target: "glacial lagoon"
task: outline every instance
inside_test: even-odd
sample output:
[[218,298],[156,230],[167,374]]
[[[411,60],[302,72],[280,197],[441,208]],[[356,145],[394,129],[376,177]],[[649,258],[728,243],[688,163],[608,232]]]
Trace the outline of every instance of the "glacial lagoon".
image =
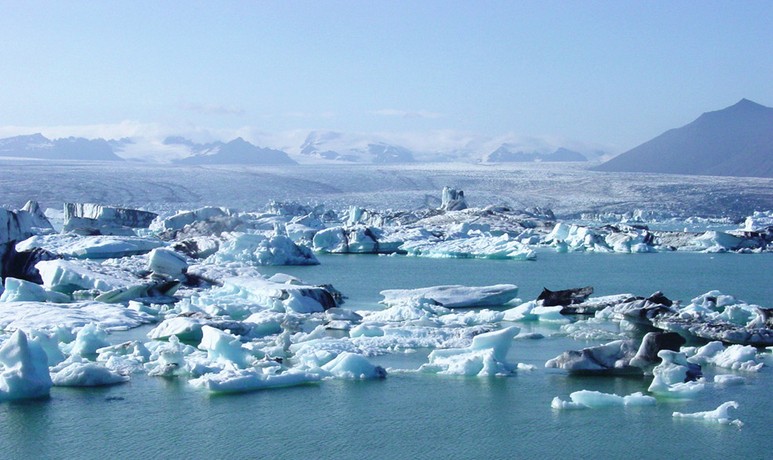
[[[559,369],[544,369],[544,362],[567,350],[599,344],[609,340],[575,340],[561,333],[559,325],[534,322],[519,324],[523,332],[541,333],[545,339],[515,339],[507,360],[534,366],[533,370],[519,370],[507,377],[467,377],[411,372],[427,361],[428,349],[369,358],[389,371],[387,379],[362,381],[330,380],[295,387],[229,395],[213,395],[188,385],[184,378],[170,379],[137,374],[127,384],[91,389],[53,387],[50,399],[0,404],[0,450],[6,458],[414,458],[586,458],[636,456],[642,458],[677,458],[688,454],[702,458],[766,458],[765,441],[773,415],[773,397],[769,394],[773,379],[769,366],[756,373],[704,367],[705,378],[728,373],[743,376],[743,384],[732,386],[709,385],[696,399],[659,401],[653,406],[558,411],[551,408],[551,400],[584,389],[624,395],[647,390],[651,377],[574,377]],[[379,290],[450,284],[481,285],[500,283],[517,283],[523,300],[535,298],[544,286],[553,289],[592,285],[597,295],[628,292],[646,296],[657,290],[684,302],[715,288],[745,301],[768,306],[773,293],[770,277],[773,261],[770,254],[709,254],[687,253],[627,254],[556,253],[541,250],[536,261],[467,260],[363,255],[322,255],[318,266],[262,268],[264,273],[285,272],[311,283],[331,283],[348,297],[343,307],[362,311],[379,308]],[[743,428],[701,421],[672,418],[672,411],[688,413],[711,410],[731,399],[740,405],[731,415],[743,421]],[[150,325],[110,335],[111,341],[144,340]]]

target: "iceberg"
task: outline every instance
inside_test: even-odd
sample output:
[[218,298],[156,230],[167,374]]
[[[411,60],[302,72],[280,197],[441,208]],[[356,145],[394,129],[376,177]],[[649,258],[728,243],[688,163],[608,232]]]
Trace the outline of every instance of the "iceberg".
[[446,308],[465,308],[502,306],[515,301],[518,293],[518,286],[510,284],[501,284],[488,286],[472,287],[460,285],[444,285],[414,289],[398,289],[384,290],[379,293],[385,298],[380,303],[390,306],[405,303],[406,299],[417,298],[429,299]]
[[33,341],[29,341],[26,334],[20,330],[16,330],[9,339],[0,346],[0,363],[3,367],[0,374],[0,401],[14,400],[33,399],[48,397],[52,383],[48,367],[48,358],[42,347]]
[[42,302],[12,302],[0,303],[0,330],[12,331],[20,329],[29,330],[52,330],[58,327],[63,327],[69,329],[79,328],[91,323],[97,323],[106,331],[124,330],[155,322],[155,318],[147,314],[132,310],[120,305],[89,301],[63,304]]
[[694,419],[707,421],[722,424],[733,425],[739,428],[743,427],[743,422],[738,419],[731,419],[729,412],[729,408],[737,409],[739,406],[737,402],[733,401],[723,403],[714,410],[701,412],[689,413],[673,412],[672,416],[675,418]]
[[712,364],[717,367],[740,371],[753,372],[757,372],[765,365],[758,356],[756,348],[749,345],[745,346],[736,344],[725,347],[720,341],[714,341],[696,349],[689,351],[688,361],[695,364],[702,365]]
[[399,249],[409,255],[414,256],[438,258],[470,258],[491,259],[536,260],[537,256],[535,252],[517,240],[506,234],[499,236],[492,236],[484,235],[466,238],[449,239],[442,241],[409,241],[402,244]]
[[305,313],[322,312],[328,309],[338,306],[334,296],[324,287],[317,286],[277,283],[261,278],[232,277],[225,280],[222,288],[218,288],[213,294],[217,296],[234,296],[254,302],[266,308],[278,311],[294,311],[298,313]]
[[148,263],[147,268],[155,274],[164,276],[181,281],[186,279],[185,274],[188,268],[188,263],[184,256],[174,250],[163,248],[154,248],[148,255]]
[[51,378],[54,386],[85,387],[103,386],[119,384],[129,381],[129,377],[115,372],[100,364],[86,360],[77,356],[73,356],[60,364],[51,369]]
[[385,378],[387,374],[386,370],[382,367],[371,364],[365,357],[359,354],[347,352],[343,352],[321,367],[325,371],[338,378],[359,380],[366,379],[376,379]]
[[322,378],[319,374],[307,372],[289,371],[278,374],[268,374],[255,369],[228,369],[217,373],[209,373],[188,381],[192,386],[202,388],[214,393],[237,393],[267,389],[295,386],[318,382]]
[[556,396],[552,401],[551,407],[558,410],[573,409],[600,408],[614,406],[640,406],[655,405],[657,400],[653,397],[644,395],[643,393],[639,392],[624,396],[620,396],[616,394],[611,394],[588,390],[581,390],[570,394],[570,401],[565,401]]
[[64,231],[90,235],[100,234],[105,235],[134,235],[133,228],[148,228],[151,223],[158,215],[151,212],[132,209],[111,207],[90,203],[64,203]]
[[468,205],[467,204],[462,190],[457,190],[446,186],[442,189],[441,200],[441,205],[440,209],[444,211],[457,211],[467,209]]
[[421,366],[420,371],[451,375],[488,376],[506,375],[513,372],[517,366],[506,361],[506,357],[514,338],[521,330],[517,327],[512,326],[503,329],[474,336],[470,346],[465,348],[439,349],[434,350],[428,355],[429,362]]
[[403,242],[403,240],[386,238],[384,232],[378,228],[358,224],[350,227],[331,227],[318,231],[313,238],[313,247],[314,251],[326,253],[345,253],[368,254],[395,253]]
[[667,350],[661,350],[657,355],[662,359],[661,363],[653,369],[653,380],[648,389],[650,392],[660,396],[672,398],[692,398],[704,389],[704,384],[694,380],[701,376],[700,366],[692,363],[688,362],[684,353]]
[[305,246],[298,245],[286,236],[280,235],[269,237],[258,234],[239,233],[229,235],[225,242],[221,243],[216,253],[210,257],[212,263],[221,264],[232,262],[240,262],[259,266],[274,265],[316,265],[320,263],[310,249]]

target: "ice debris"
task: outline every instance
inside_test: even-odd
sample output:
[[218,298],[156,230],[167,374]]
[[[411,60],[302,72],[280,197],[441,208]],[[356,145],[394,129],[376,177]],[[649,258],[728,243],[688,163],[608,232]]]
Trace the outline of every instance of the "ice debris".
[[739,428],[743,427],[743,422],[738,419],[731,419],[729,412],[729,408],[737,409],[739,406],[737,402],[733,401],[729,401],[722,404],[714,410],[701,412],[689,413],[673,412],[672,416],[675,418],[694,419],[718,423],[720,424],[733,425]]

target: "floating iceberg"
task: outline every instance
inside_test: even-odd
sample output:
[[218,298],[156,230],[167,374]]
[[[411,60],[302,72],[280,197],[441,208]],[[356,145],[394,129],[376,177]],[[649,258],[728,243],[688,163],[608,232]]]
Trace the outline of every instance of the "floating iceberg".
[[132,310],[120,305],[116,305],[97,302],[76,302],[64,304],[41,302],[7,302],[0,304],[0,330],[12,331],[20,329],[29,330],[49,330],[58,326],[62,326],[68,329],[80,328],[90,323],[97,323],[107,331],[124,330],[154,322],[155,318],[147,314]]
[[269,237],[258,234],[239,233],[229,235],[225,242],[221,243],[217,252],[210,257],[212,263],[221,264],[232,262],[241,262],[258,266],[273,265],[315,265],[320,263],[310,249],[305,246],[298,245],[288,237],[280,235]]
[[399,248],[408,255],[437,258],[472,258],[495,259],[528,260],[533,260],[537,258],[536,253],[519,241],[512,238],[506,234],[499,236],[488,236],[484,235],[467,238],[450,239],[441,241],[431,241],[421,240],[405,242]]
[[588,390],[581,390],[570,394],[570,401],[565,401],[556,396],[552,401],[551,407],[558,410],[573,409],[600,408],[614,406],[640,406],[655,405],[657,400],[653,397],[647,396],[639,392],[624,396],[620,396],[616,394],[611,394]]
[[158,215],[151,212],[132,209],[110,207],[91,203],[64,203],[64,231],[84,234],[121,235],[134,235],[133,228],[147,228]]
[[385,378],[387,374],[383,367],[371,364],[363,355],[347,352],[343,352],[321,367],[324,370],[339,378],[348,379],[370,379]]
[[704,389],[704,384],[694,380],[701,376],[700,366],[692,363],[688,362],[684,353],[667,350],[661,350],[657,355],[662,359],[662,363],[655,367],[652,372],[654,377],[652,382],[648,390],[660,396],[672,398],[692,398]]
[[290,371],[279,374],[264,373],[256,369],[230,369],[215,373],[209,373],[188,382],[195,387],[203,388],[214,393],[237,393],[267,389],[295,386],[317,382],[322,379],[319,374],[307,372],[298,372]]
[[494,376],[511,374],[515,369],[517,365],[506,362],[506,356],[514,338],[521,330],[517,327],[512,326],[507,328],[474,336],[471,346],[465,348],[449,349],[435,349],[428,355],[429,363],[421,366],[420,371],[454,375],[483,376]]
[[51,369],[52,381],[54,386],[87,387],[113,385],[129,381],[129,377],[115,372],[100,364],[93,362],[74,356]]
[[733,401],[729,401],[721,404],[716,410],[709,411],[690,413],[673,412],[672,417],[677,418],[695,419],[724,424],[733,425],[741,428],[744,424],[738,419],[732,419],[729,415],[729,408],[737,409],[739,406],[737,402]]
[[446,308],[463,308],[501,306],[515,301],[518,293],[518,286],[510,284],[500,284],[490,286],[472,287],[460,285],[445,285],[414,289],[400,289],[384,290],[379,293],[385,298],[380,302],[389,306],[405,303],[406,299],[417,298],[429,299]]
[[0,363],[3,367],[0,374],[0,401],[9,400],[35,399],[48,396],[52,385],[48,367],[48,358],[42,347],[33,341],[29,341],[26,334],[18,329],[0,348]]

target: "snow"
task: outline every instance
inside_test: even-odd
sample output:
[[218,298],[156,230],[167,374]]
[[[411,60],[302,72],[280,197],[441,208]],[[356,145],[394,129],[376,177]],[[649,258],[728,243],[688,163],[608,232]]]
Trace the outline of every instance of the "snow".
[[501,284],[488,286],[472,287],[460,285],[445,285],[414,289],[399,289],[383,290],[380,294],[385,298],[380,302],[389,306],[405,303],[405,299],[422,298],[431,300],[446,308],[462,308],[479,307],[500,306],[517,301],[518,286],[510,284]]
[[739,428],[743,427],[743,422],[738,419],[731,419],[729,412],[729,408],[737,409],[739,406],[737,402],[733,401],[729,401],[722,404],[714,410],[701,412],[689,413],[673,412],[672,416],[675,418],[694,419],[729,425],[733,425]]

